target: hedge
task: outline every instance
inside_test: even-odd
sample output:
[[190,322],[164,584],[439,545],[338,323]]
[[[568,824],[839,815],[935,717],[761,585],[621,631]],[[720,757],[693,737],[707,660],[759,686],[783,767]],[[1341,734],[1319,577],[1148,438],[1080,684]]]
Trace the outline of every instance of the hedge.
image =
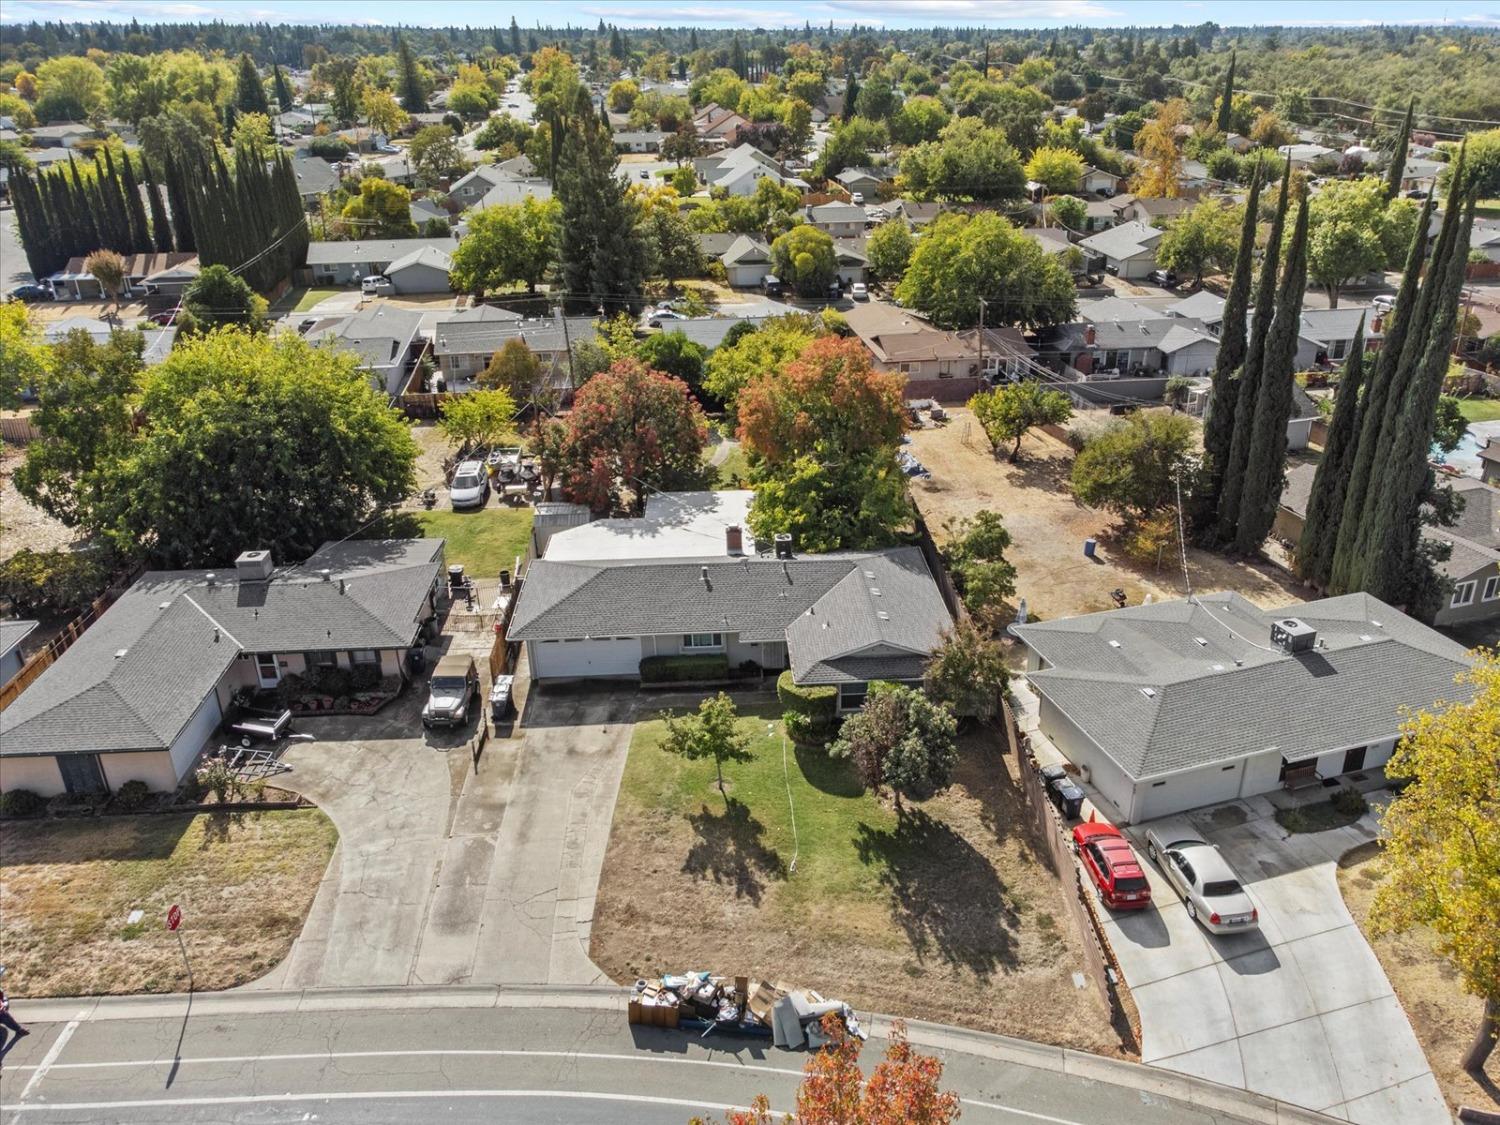
[[665,683],[724,681],[729,678],[728,657],[723,654],[710,655],[663,655],[644,657],[640,663],[639,670],[641,681],[646,684]]
[[777,681],[777,692],[780,703],[786,710],[802,716],[815,726],[831,726],[836,716],[838,690],[832,686],[799,686],[793,681],[792,672],[788,670],[781,673]]

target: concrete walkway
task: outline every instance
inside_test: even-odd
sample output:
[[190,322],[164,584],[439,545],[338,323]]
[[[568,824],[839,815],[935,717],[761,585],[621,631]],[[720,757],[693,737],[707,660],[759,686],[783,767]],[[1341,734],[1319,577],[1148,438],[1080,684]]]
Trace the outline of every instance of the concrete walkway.
[[375,718],[304,720],[300,725],[314,740],[294,743],[283,758],[293,769],[277,781],[313,799],[335,822],[341,839],[301,934],[286,959],[251,989],[499,983],[589,983],[605,979],[587,955],[594,899],[631,729],[632,692],[549,699],[535,694],[527,701],[524,725],[510,737],[491,738],[476,765],[462,746],[467,734],[424,736],[418,717],[421,693],[413,691]]
[[[1108,934],[1140,1011],[1143,1029],[1142,1062],[1248,1090],[1366,1125],[1438,1125],[1451,1120],[1437,1083],[1381,965],[1348,912],[1337,883],[1337,861],[1346,851],[1377,838],[1372,815],[1346,828],[1291,836],[1273,819],[1274,806],[1266,797],[1254,797],[1191,813],[1187,820],[1218,848],[1246,886],[1259,911],[1260,933],[1213,937],[1192,921],[1156,866],[1145,862],[1155,904],[1148,912],[1105,914]],[[1143,858],[1145,825],[1129,830]]]

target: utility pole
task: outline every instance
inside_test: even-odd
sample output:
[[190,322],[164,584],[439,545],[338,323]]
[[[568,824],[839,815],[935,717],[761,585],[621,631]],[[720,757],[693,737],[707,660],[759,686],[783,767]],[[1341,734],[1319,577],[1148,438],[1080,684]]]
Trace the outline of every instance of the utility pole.
[[978,297],[979,309],[978,342],[978,364],[980,377],[984,377],[984,355],[986,299]]

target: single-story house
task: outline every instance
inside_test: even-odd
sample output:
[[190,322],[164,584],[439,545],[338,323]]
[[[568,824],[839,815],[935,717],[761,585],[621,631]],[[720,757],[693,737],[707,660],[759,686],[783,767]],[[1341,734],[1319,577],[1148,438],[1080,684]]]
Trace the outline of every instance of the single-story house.
[[728,332],[737,324],[748,323],[754,329],[760,328],[769,317],[736,316],[715,316],[699,317],[664,323],[659,330],[665,333],[679,333],[711,352],[721,345]]
[[869,260],[866,250],[866,240],[862,235],[857,237],[837,237],[833,239],[837,270],[837,276],[840,282],[846,286],[865,281],[869,264]]
[[754,146],[744,143],[730,149],[694,160],[695,173],[711,188],[720,188],[732,195],[743,196],[753,195],[760,179],[769,178],[775,183],[805,191],[808,187],[806,181],[794,176],[783,166]]
[[299,135],[307,135],[312,133],[320,118],[301,110],[291,109],[278,114],[273,118],[273,122],[285,133],[291,133]]
[[450,257],[458,243],[453,237],[341,241],[316,241],[309,243],[306,263],[313,275],[313,285],[354,285],[367,276],[384,274],[390,265],[419,250],[431,247]]
[[727,146],[736,144],[740,131],[749,125],[749,121],[734,111],[721,107],[713,102],[698,111],[693,118],[693,127],[703,142]]
[[467,209],[478,204],[496,184],[523,178],[494,164],[480,164],[451,185],[448,192],[449,198],[461,209]]
[[1021,231],[1038,244],[1044,251],[1054,254],[1062,254],[1067,252],[1073,245],[1066,229],[1058,227],[1026,227]]
[[957,333],[977,365],[981,376],[990,379],[1019,379],[1034,366],[1037,353],[1019,329],[1011,326],[987,326],[982,330],[975,328]]
[[1137,279],[1145,277],[1156,268],[1155,248],[1164,235],[1163,231],[1135,219],[1081,239],[1079,246],[1092,261],[1102,261],[1104,270],[1123,279]]
[[864,208],[858,205],[841,203],[828,203],[804,208],[803,217],[809,225],[836,238],[856,237],[864,233],[868,222]]
[[413,365],[425,345],[419,333],[423,314],[415,310],[401,308],[386,302],[379,302],[359,312],[334,316],[313,322],[303,334],[310,343],[330,345],[338,350],[352,352],[357,358],[361,367],[369,372],[375,385],[393,397],[405,391]]
[[1488,484],[1500,484],[1500,438],[1487,438],[1486,444],[1477,454],[1481,469],[1481,479]]
[[374,668],[386,679],[404,679],[406,654],[435,610],[444,572],[442,539],[329,542],[299,566],[275,567],[268,551],[245,551],[231,570],[155,571],[144,574],[65,652],[0,713],[0,790],[27,789],[45,797],[117,790],[128,781],[140,780],[156,791],[172,791],[216,738],[239,689],[273,689],[291,674],[305,676],[324,668]]
[[579,342],[593,339],[596,332],[595,323],[591,318],[555,316],[524,319],[513,312],[491,306],[478,306],[439,320],[434,327],[433,354],[450,392],[467,390],[497,352],[511,339],[521,339],[548,370],[548,383],[560,390],[570,388],[570,348]]
[[1475,221],[1470,234],[1470,253],[1476,252],[1490,262],[1500,262],[1500,223],[1485,221]]
[[441,293],[449,292],[451,288],[449,276],[452,268],[452,258],[448,252],[433,246],[424,246],[413,250],[389,264],[384,272],[391,281],[393,292],[399,295]]
[[1026,676],[1040,701],[1039,730],[1079,769],[1083,780],[1102,796],[1120,822],[1137,823],[1199,807],[1273,791],[1290,782],[1331,779],[1383,766],[1398,738],[1403,706],[1422,708],[1441,698],[1466,698],[1473,689],[1455,685],[1453,677],[1471,666],[1462,646],[1363,592],[1265,611],[1234,592],[1223,592],[1011,628],[1026,647]]
[[1120,221],[1120,217],[1113,204],[1113,200],[1107,199],[1086,201],[1086,213],[1081,233],[1093,233],[1108,229]]
[[[1463,499],[1462,510],[1453,526],[1423,525],[1423,539],[1450,547],[1448,559],[1435,564],[1438,573],[1452,585],[1432,622],[1442,627],[1500,618],[1500,492],[1494,485],[1466,476],[1438,480]],[[1289,467],[1272,532],[1296,542],[1303,532],[1317,466],[1309,463]]]
[[833,178],[850,193],[859,193],[868,201],[873,201],[888,177],[877,169],[865,167],[845,168]]
[[1112,173],[1089,165],[1085,170],[1080,185],[1083,192],[1107,196],[1114,196],[1118,191],[1123,178]]
[[1255,142],[1241,134],[1231,132],[1226,135],[1224,140],[1225,146],[1229,151],[1237,155],[1242,155],[1253,150],[1256,146]]
[[1320,144],[1303,142],[1279,146],[1277,152],[1290,163],[1294,170],[1307,169],[1315,162],[1325,157],[1339,157],[1339,152]]
[[1116,372],[1121,376],[1152,373],[1187,376],[1201,375],[1211,371],[1217,358],[1219,340],[1199,321],[1177,317],[1156,317],[1150,319],[1073,322],[1048,329],[1042,335],[1042,353],[1056,356],[1085,376]]
[[870,351],[876,370],[900,373],[916,380],[977,376],[978,372],[968,370],[975,362],[972,351],[955,333],[938,328],[900,308],[882,302],[871,301],[857,303],[844,314],[850,328]]
[[1295,361],[1299,368],[1341,363],[1348,355],[1362,319],[1364,324],[1364,346],[1368,349],[1377,349],[1383,340],[1384,317],[1371,306],[1344,305],[1336,309],[1316,309],[1303,307],[1299,329],[1299,338]]
[[304,205],[310,209],[316,206],[320,197],[337,187],[340,177],[340,166],[315,156],[295,157],[292,161],[292,168],[297,180],[299,193]]
[[201,264],[196,253],[180,252],[138,254],[127,257],[127,271],[132,291],[140,291],[151,296],[181,297],[192,283],[198,279]]
[[699,246],[700,251],[705,260],[722,258],[723,254],[728,250],[741,235],[735,232],[694,232],[694,236]]
[[1409,157],[1404,168],[1401,186],[1402,191],[1419,190],[1431,191],[1434,187],[1437,179],[1446,165],[1443,161],[1414,157]]
[[478,202],[477,207],[481,209],[486,207],[510,205],[522,202],[529,198],[536,198],[543,201],[553,198],[553,187],[549,180],[537,177],[527,178],[507,177],[495,183]]
[[1225,299],[1206,289],[1201,289],[1191,295],[1166,306],[1163,311],[1170,317],[1192,319],[1198,321],[1214,335],[1218,335],[1222,326]]
[[92,126],[84,123],[70,122],[63,122],[34,127],[29,131],[36,145],[56,145],[71,149],[76,147],[82,141],[93,137],[97,134]]
[[409,207],[409,213],[412,220],[420,230],[425,223],[434,220],[450,221],[451,217],[446,209],[432,199],[423,197],[412,201]]
[[613,134],[613,142],[617,151],[635,153],[654,153],[659,152],[662,144],[668,135],[660,130],[648,130],[646,131],[621,131]]
[[771,256],[770,247],[762,241],[751,236],[742,234],[737,236],[720,256],[725,267],[728,283],[733,288],[752,288],[758,286],[771,270]]
[[1131,194],[1119,196],[1109,201],[1115,212],[1117,223],[1137,222],[1149,226],[1159,220],[1175,218],[1190,210],[1194,204],[1193,200],[1182,198],[1144,197]]
[[[724,523],[713,541],[701,527],[718,523],[726,510],[741,510],[710,492],[654,496],[643,519],[618,521],[601,534],[588,525],[552,534],[545,556],[531,564],[507,636],[526,644],[531,674],[536,681],[638,678],[642,659],[655,656],[723,654],[732,668],[751,662],[770,673],[790,668],[798,685],[837,686],[841,712],[862,707],[870,681],[921,682],[927,658],[952,620],[918,547],[815,555],[759,554],[744,536],[743,523]],[[597,539],[607,540],[581,552],[598,556],[587,560],[566,547],[570,537]]]
[[105,344],[114,332],[139,331],[143,338],[143,361],[146,366],[153,366],[163,361],[170,352],[177,332],[177,327],[158,328],[144,321],[134,326],[122,326],[87,316],[75,315],[46,323],[43,328],[44,339],[49,344],[56,344],[72,332],[83,331],[97,344]]
[[0,620],[0,688],[9,683],[19,673],[25,662],[23,646],[28,636],[37,628],[39,623],[33,620]]
[[894,217],[904,219],[912,228],[919,230],[934,220],[944,209],[944,204],[938,201],[899,200],[890,205]]

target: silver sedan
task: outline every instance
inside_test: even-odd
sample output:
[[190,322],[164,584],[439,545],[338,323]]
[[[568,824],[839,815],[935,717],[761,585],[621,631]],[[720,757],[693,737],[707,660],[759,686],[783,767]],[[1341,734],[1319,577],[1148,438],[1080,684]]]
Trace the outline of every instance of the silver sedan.
[[1153,826],[1147,830],[1147,853],[1161,869],[1170,885],[1184,900],[1188,916],[1214,934],[1228,934],[1252,931],[1258,928],[1258,911],[1233,871],[1216,848],[1186,829],[1171,824]]

